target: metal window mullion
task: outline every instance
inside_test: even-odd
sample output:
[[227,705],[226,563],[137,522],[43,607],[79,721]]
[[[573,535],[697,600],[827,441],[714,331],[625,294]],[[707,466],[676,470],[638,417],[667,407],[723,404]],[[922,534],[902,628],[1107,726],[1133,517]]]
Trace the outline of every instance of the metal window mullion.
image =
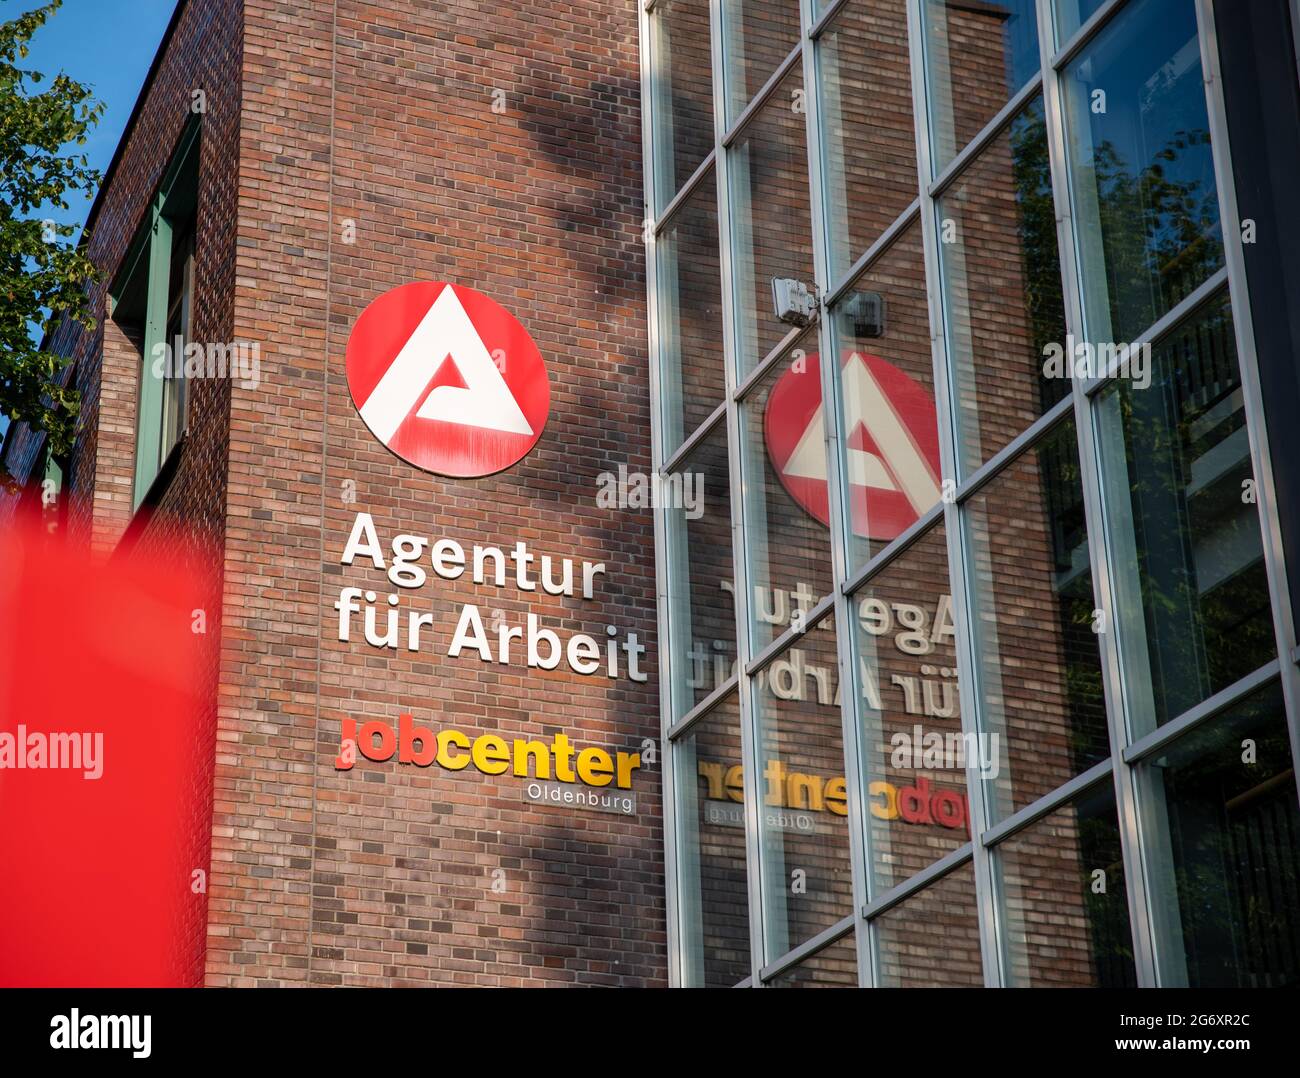
[[1130,744],[1125,753],[1125,762],[1134,766],[1151,757],[1161,754],[1184,735],[1229,710],[1234,708],[1278,677],[1282,665],[1278,659],[1274,658],[1255,670]]
[[766,924],[763,916],[760,850],[761,844],[762,793],[759,782],[757,728],[752,680],[743,674],[749,659],[749,609],[750,591],[744,546],[740,432],[735,394],[739,364],[737,333],[736,277],[733,271],[735,232],[732,223],[730,176],[731,152],[724,147],[727,101],[725,74],[723,0],[710,0],[711,50],[713,85],[718,228],[722,282],[721,302],[726,413],[727,450],[733,566],[733,593],[736,627],[737,667],[742,673],[738,680],[738,695],[745,823],[747,904],[749,914],[751,986],[763,987],[760,975],[765,951]]
[[1029,426],[965,477],[953,493],[952,498],[960,506],[975,496],[986,486],[994,481],[1026,452],[1033,449],[1069,417],[1073,418],[1072,398],[1067,395],[1041,415]]
[[194,150],[200,135],[202,123],[202,114],[195,114],[190,117],[176,145],[167,170],[159,186],[159,208],[162,213],[169,214],[173,211],[168,204],[181,174],[188,165],[190,155]]
[[969,840],[961,846],[951,851],[911,876],[876,896],[862,913],[863,917],[873,922],[883,914],[900,905],[909,898],[945,878],[963,866],[973,855],[974,844]]
[[[678,213],[689,200],[703,185],[703,180],[714,163],[716,150],[712,149],[672,197],[657,218],[650,211],[651,207],[647,205],[646,221],[653,222],[653,231],[656,236],[672,225]],[[654,187],[652,182],[647,185]]]
[[1300,669],[1291,658],[1296,645],[1296,629],[1291,604],[1283,537],[1277,508],[1276,489],[1262,395],[1233,170],[1231,166],[1231,149],[1213,11],[1212,0],[1195,0],[1214,167],[1244,405],[1247,419],[1247,433],[1274,629],[1294,771],[1300,775]]
[[1107,758],[993,825],[981,835],[981,842],[991,848],[1031,826],[1036,822],[1056,811],[1094,787],[1104,783],[1113,783],[1113,771],[1111,761]]
[[[930,193],[933,168],[930,136],[928,82],[925,76],[923,17],[919,0],[908,0],[909,42],[925,272],[942,471],[946,480],[953,481],[959,475],[955,402],[945,332],[943,281],[939,256],[934,195]],[[962,511],[952,497],[943,498],[943,515],[957,659],[962,734],[972,734],[981,727],[975,668]],[[977,841],[972,844],[981,956],[985,986],[996,987],[1003,983],[998,910],[990,851]],[[972,835],[981,835],[989,826],[985,784],[973,762],[967,769],[966,782]]]
[[807,36],[815,41],[820,39],[825,33],[830,25],[847,6],[850,0],[830,0],[820,12],[813,10],[812,23],[807,30]]
[[873,578],[881,573],[924,536],[943,515],[943,505],[942,500],[930,508],[878,551],[862,566],[856,570],[839,586],[846,595],[854,595]]
[[[833,606],[841,716],[841,745],[845,768],[853,919],[859,987],[873,987],[877,982],[868,925],[859,914],[869,900],[870,882],[866,799],[862,784],[862,743],[861,698],[855,675],[849,599],[838,584],[847,577],[849,566],[847,515],[842,469],[838,359],[833,324],[824,308],[818,325],[819,370],[825,423],[830,547],[833,584],[830,597]],[[829,238],[826,233],[828,190],[822,164],[825,133],[822,124],[818,42],[810,35],[817,19],[814,0],[802,0],[801,11],[803,62],[807,157],[815,282],[819,295],[828,295],[831,271]]]
[[745,376],[739,379],[735,392],[735,398],[738,404],[744,401],[778,364],[788,351],[791,345],[803,334],[817,327],[811,326],[793,326]]
[[884,230],[838,279],[825,290],[823,306],[828,309],[836,304],[853,286],[866,270],[888,250],[894,242],[914,221],[920,210],[919,197],[911,202]]
[[789,627],[768,643],[755,652],[746,667],[746,673],[752,676],[756,675],[765,668],[778,656],[814,630],[819,628],[822,622],[833,613],[834,601],[834,592],[819,600],[806,614],[802,625]]
[[[1133,342],[1150,344],[1153,349],[1199,314],[1202,308],[1209,303],[1229,280],[1226,267],[1215,272],[1142,332],[1133,338]],[[1121,358],[1091,379],[1082,379],[1083,391],[1088,397],[1095,397],[1103,389],[1123,377],[1123,367],[1127,361]]]
[[737,690],[738,676],[734,673],[679,719],[672,723],[665,733],[669,741],[680,741],[697,723],[714,710],[732,693]]
[[[1071,384],[1094,600],[1107,616],[1098,640],[1117,810],[1138,984],[1145,987],[1157,984],[1149,884],[1143,851],[1138,802],[1132,772],[1122,758],[1128,742],[1123,679],[1117,636],[1117,620],[1109,614],[1114,608],[1108,537],[1104,525],[1104,493],[1101,487],[1091,410],[1093,401],[1076,379]],[[1068,332],[1082,340],[1083,312],[1077,265],[1077,248],[1067,161],[1060,70],[1053,62],[1052,0],[1036,0],[1044,95],[1044,112]]]
[[[657,506],[653,509],[656,568],[656,600],[659,667],[659,754],[662,787],[668,980],[671,987],[680,987],[684,981],[678,866],[680,852],[677,828],[677,801],[674,770],[675,751],[667,736],[671,727],[674,694],[669,629],[670,560],[668,556],[667,507]],[[649,233],[646,246],[647,323],[651,409],[651,468],[658,469],[663,459],[663,431],[660,368],[662,360],[660,349],[656,238]],[[652,42],[652,15],[647,5],[639,13],[640,92],[643,111],[642,141],[645,220],[652,220],[656,198],[654,149],[655,114]]]
[[1009,127],[1015,118],[1038,93],[1041,88],[1041,71],[1033,75],[998,111],[972,140],[959,150],[952,159],[928,185],[931,198],[937,201],[944,191],[952,185],[971,162]]
[[[759,90],[743,108],[730,129],[721,132],[718,149],[733,146],[741,137],[745,129],[762,110],[784,79],[800,64],[802,51],[802,35],[801,39],[781,61],[773,73]],[[726,88],[724,84],[723,89],[724,105]],[[715,72],[715,87],[716,77],[720,72]],[[721,28],[717,35],[721,36]]]
[[715,408],[700,424],[683,439],[679,445],[667,455],[667,459],[661,461],[657,469],[664,476],[681,471],[684,467],[689,457],[713,434],[715,429],[725,417],[726,401],[722,400]]
[[1100,7],[1081,25],[1061,48],[1056,47],[1052,21],[1053,13],[1048,12],[1047,34],[1039,37],[1043,44],[1042,55],[1048,58],[1045,67],[1058,71],[1068,63],[1101,32],[1128,0],[1105,0]]
[[816,956],[855,930],[858,919],[855,915],[849,914],[784,954],[776,958],[762,970],[762,978],[765,983],[769,983],[806,960]]

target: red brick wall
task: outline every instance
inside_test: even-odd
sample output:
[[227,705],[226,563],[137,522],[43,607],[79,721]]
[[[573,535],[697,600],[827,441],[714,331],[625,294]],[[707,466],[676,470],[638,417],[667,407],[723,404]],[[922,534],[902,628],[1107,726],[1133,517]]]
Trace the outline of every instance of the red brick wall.
[[[632,750],[657,733],[652,522],[649,513],[597,508],[598,474],[650,466],[635,8],[622,3],[479,8],[414,0],[329,5],[251,0],[247,4],[239,256],[235,294],[237,335],[262,346],[262,385],[232,391],[229,507],[208,984],[660,984],[666,979],[658,764],[638,775],[636,818],[523,804],[519,780],[361,760],[353,771],[335,771],[342,718],[389,720],[409,709],[422,724],[530,738],[563,729],[580,743]],[[488,479],[452,481],[417,471],[392,455],[366,430],[347,394],[343,362],[348,330],[374,297],[406,281],[442,279],[472,286],[504,303],[532,334],[551,372],[552,414],[538,447],[515,467]],[[592,603],[432,579],[409,602],[436,615],[432,649],[389,653],[338,640],[334,601],[345,584],[379,588],[379,571],[337,564],[356,512],[371,512],[385,541],[398,531],[508,547],[523,538],[533,551],[607,563]],[[564,632],[633,629],[649,647],[646,683],[484,664],[473,654],[445,656],[457,611],[465,601],[500,610],[513,625],[528,608]],[[356,222],[355,244],[343,242],[344,219]],[[504,869],[505,893],[492,891],[494,869]]]
[[[91,336],[64,329],[55,343],[72,357],[86,403],[68,480],[68,531],[104,555],[176,556],[205,568],[205,551],[224,550],[220,590],[205,607],[214,712],[200,717],[196,731],[196,868],[212,857],[209,912],[191,902],[177,933],[190,946],[207,931],[206,972],[194,969],[193,984],[660,984],[666,979],[658,761],[637,775],[635,818],[524,804],[518,780],[362,761],[351,773],[334,770],[342,717],[395,719],[405,709],[426,725],[533,738],[565,730],[578,744],[635,751],[658,731],[651,515],[596,506],[601,472],[649,469],[636,9],[532,5],[503,13],[429,2],[319,4],[188,0],[97,209],[91,253],[113,279],[188,117],[191,89],[205,89],[193,340],[254,343],[261,349],[261,383],[194,382],[187,440],[156,510],[118,546],[130,519],[138,348],[111,319]],[[373,297],[405,281],[443,279],[476,287],[508,306],[534,337],[551,372],[552,414],[538,447],[519,465],[490,479],[448,482],[407,467],[370,436],[348,398],[342,362],[348,329]],[[337,640],[337,589],[383,577],[337,564],[356,511],[372,512],[385,539],[400,531],[508,547],[523,538],[535,553],[607,563],[592,603],[432,579],[414,601],[438,616],[427,651],[397,656]],[[456,613],[468,601],[518,622],[529,609],[564,634],[616,624],[646,645],[643,682],[484,664],[473,654],[445,657]],[[39,463],[40,439],[16,430],[9,468],[25,480]],[[356,243],[342,242],[343,219],[356,222]],[[493,892],[494,869],[504,870],[505,892]]]

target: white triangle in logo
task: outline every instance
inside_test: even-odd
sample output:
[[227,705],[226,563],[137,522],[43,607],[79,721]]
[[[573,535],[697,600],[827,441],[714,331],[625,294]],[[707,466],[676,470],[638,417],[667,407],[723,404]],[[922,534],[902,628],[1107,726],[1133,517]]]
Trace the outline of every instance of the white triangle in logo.
[[[918,514],[926,510],[938,500],[940,492],[931,470],[901,418],[860,355],[854,352],[843,369],[842,383],[846,412],[846,429],[855,431],[860,423],[865,426],[885,458],[864,450],[850,448],[847,453],[850,485],[902,491]],[[820,404],[783,469],[787,476],[826,481],[824,407]]]
[[432,377],[440,359],[450,356],[466,386],[437,385],[428,395],[417,413],[417,417],[529,436],[534,432],[451,285],[446,285],[369,396],[359,414],[379,439],[387,443],[408,415]]
[[[785,476],[793,478],[806,478],[824,482],[828,479],[825,442],[824,407],[820,404],[783,469]],[[892,490],[896,488],[883,463],[875,454],[850,447],[847,452],[849,480],[852,485],[877,487]]]

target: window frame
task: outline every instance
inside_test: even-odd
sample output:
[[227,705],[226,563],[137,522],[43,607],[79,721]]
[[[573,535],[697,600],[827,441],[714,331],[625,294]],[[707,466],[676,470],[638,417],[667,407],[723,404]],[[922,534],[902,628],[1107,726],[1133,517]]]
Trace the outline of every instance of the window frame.
[[[161,475],[172,472],[170,463],[187,435],[189,398],[181,379],[155,370],[157,350],[165,345],[173,301],[170,287],[174,241],[196,231],[202,118],[196,114],[185,125],[162,178],[109,291],[114,321],[140,329],[141,346],[136,399],[132,504],[133,514],[154,495]],[[193,308],[192,249],[182,276],[180,301],[187,340]],[[179,381],[183,384],[170,392],[180,394],[175,429],[166,437],[170,385]]]

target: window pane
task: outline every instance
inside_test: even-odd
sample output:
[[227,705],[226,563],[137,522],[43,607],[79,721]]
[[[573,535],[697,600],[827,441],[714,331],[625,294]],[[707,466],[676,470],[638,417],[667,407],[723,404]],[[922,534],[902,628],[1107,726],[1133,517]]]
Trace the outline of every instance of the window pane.
[[984,771],[993,823],[1024,807],[1110,756],[1098,641],[1094,628],[1094,598],[1074,423],[1068,421],[1057,426],[969,500],[962,511],[968,537],[972,577],[972,612],[984,731],[998,737],[992,769]]
[[968,862],[880,916],[874,921],[880,966],[880,986],[891,988],[932,987],[983,987],[983,981],[973,868]]
[[918,186],[912,106],[905,0],[866,3],[856,0],[839,13],[818,44],[825,137],[825,173],[828,199],[827,234],[831,256],[831,279],[836,282],[917,195]]
[[[857,676],[864,726],[863,739],[872,895],[904,881],[970,839],[964,756],[956,752],[961,732],[956,653],[943,527],[936,525],[850,599]],[[938,737],[941,751],[932,751]]]
[[722,340],[719,248],[715,185],[711,172],[678,210],[658,238],[661,345],[663,359],[661,389],[664,424],[664,454],[671,454],[715,409],[726,395]]
[[661,210],[711,151],[714,140],[709,7],[708,0],[666,0],[656,5],[652,13],[655,90],[655,153],[659,173],[656,186]]
[[744,455],[746,537],[752,593],[750,604],[752,650],[758,651],[808,612],[831,588],[831,573],[826,444],[818,429],[822,398],[816,331],[811,330],[796,340],[786,360],[777,364],[747,396],[741,406]]
[[733,122],[752,98],[766,83],[798,42],[800,31],[799,0],[722,0],[728,123]]
[[1066,327],[1042,98],[1037,98],[969,165],[941,197],[938,205],[949,355],[955,375],[961,466],[968,475],[1070,392],[1069,378],[1047,378],[1043,372],[1044,345],[1065,340]]
[[825,988],[858,987],[856,941],[854,932],[850,931],[844,936],[771,981],[771,986],[777,988]]
[[1293,987],[1300,983],[1300,812],[1280,686],[1273,684],[1227,713],[1179,739],[1170,750],[1139,770],[1149,832],[1154,836],[1152,857],[1157,928],[1157,952],[1167,956],[1162,983],[1195,987]]
[[1103,4],[1106,0],[1053,0],[1056,14],[1056,39],[1058,47],[1065,44],[1074,34]]
[[940,466],[932,356],[920,221],[913,223],[866,271],[832,310],[832,326],[840,362],[842,472],[849,484],[850,568],[858,568],[940,500]]
[[1136,739],[1271,660],[1275,648],[1257,509],[1253,493],[1246,420],[1229,303],[1225,293],[1152,351],[1147,389],[1139,377],[1119,378],[1102,391],[1097,417],[1115,583],[1114,606]]
[[971,3],[966,0],[925,0],[923,7],[925,30],[925,59],[931,106],[933,170],[941,171],[1027,81],[1039,71],[1040,64],[1034,0],[1003,0],[999,4]]
[[760,785],[763,791],[762,838],[764,901],[768,927],[768,961],[774,960],[853,911],[849,845],[848,810],[838,694],[838,667],[833,619],[827,617],[758,674],[755,697],[759,721]]
[[678,805],[678,860],[685,984],[694,987],[728,987],[750,975],[750,954],[744,820],[740,794],[741,774],[740,722],[736,697],[734,693],[698,721],[673,746]]
[[667,515],[670,571],[669,606],[674,718],[680,718],[732,676],[736,660],[736,631],[733,599],[732,544],[725,423],[720,423],[687,458],[681,472],[682,495]]
[[732,149],[731,175],[738,327],[738,361],[741,375],[754,367],[793,327],[777,320],[773,310],[772,279],[794,278],[812,289],[814,285],[805,133],[801,75],[797,67],[781,84]]
[[1086,328],[1093,341],[1132,341],[1223,265],[1223,249],[1193,0],[1134,0],[1063,70],[1067,141]]
[[187,385],[185,380],[184,349],[191,340],[194,232],[191,223],[184,234],[173,240],[171,265],[168,288],[168,307],[165,343],[170,350],[170,363],[164,371],[162,422],[159,466],[165,461],[185,430]]
[[995,863],[999,868],[1007,918],[1007,981],[1011,987],[1085,987],[1128,988],[1137,986],[1119,832],[1113,788],[1109,780],[1009,838],[996,848]]

